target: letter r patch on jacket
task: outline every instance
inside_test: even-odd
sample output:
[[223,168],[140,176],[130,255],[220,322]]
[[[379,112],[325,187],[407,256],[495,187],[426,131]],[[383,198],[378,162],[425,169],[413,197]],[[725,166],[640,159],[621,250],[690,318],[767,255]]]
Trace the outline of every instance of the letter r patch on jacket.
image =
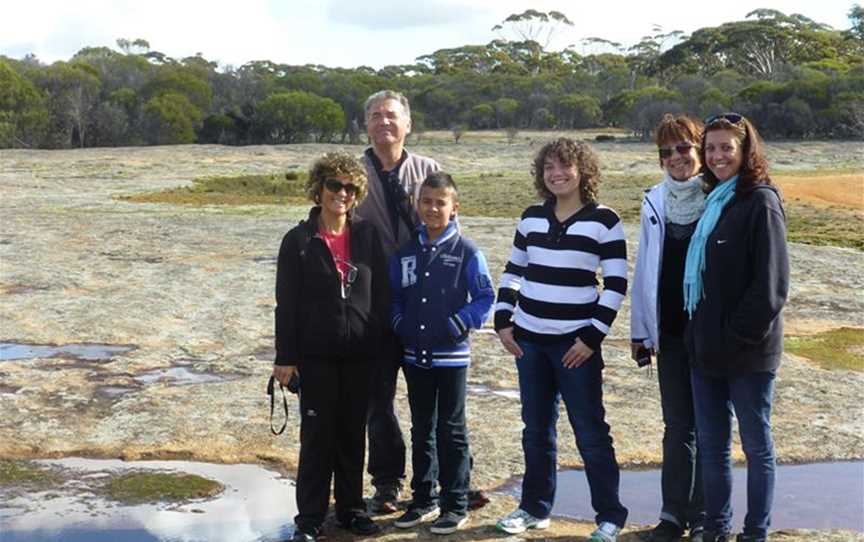
[[400,258],[401,268],[401,286],[404,288],[412,285],[417,282],[416,268],[417,264],[416,256],[408,256]]

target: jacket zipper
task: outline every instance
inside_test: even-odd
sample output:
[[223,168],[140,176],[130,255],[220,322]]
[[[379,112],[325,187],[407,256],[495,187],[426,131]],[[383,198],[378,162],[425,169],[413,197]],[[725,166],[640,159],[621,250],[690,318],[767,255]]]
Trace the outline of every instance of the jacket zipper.
[[[657,269],[655,274],[657,281],[654,294],[655,300],[655,313],[654,318],[655,332],[658,344],[653,345],[655,350],[659,350],[659,338],[660,332],[659,328],[660,318],[660,297],[659,293],[660,281],[660,275],[662,268],[661,264],[664,252],[660,249],[657,259]],[[648,205],[656,220],[660,236],[659,242],[663,242],[662,238],[665,234],[661,219],[648,194],[646,194],[644,200]]]

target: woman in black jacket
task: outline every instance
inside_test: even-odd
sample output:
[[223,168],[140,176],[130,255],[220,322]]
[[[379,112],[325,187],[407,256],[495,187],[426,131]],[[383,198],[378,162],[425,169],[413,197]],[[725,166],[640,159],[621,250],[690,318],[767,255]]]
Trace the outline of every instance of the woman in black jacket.
[[770,420],[775,377],[782,353],[783,323],[781,312],[788,294],[789,270],[784,212],[779,194],[771,184],[759,134],[747,119],[732,112],[707,119],[700,153],[704,167],[704,178],[710,190],[704,211],[688,248],[684,280],[684,304],[691,317],[686,339],[693,370],[691,374],[706,514],[704,542],[730,541],[732,513],[731,502],[732,471],[731,467],[732,415],[737,417],[743,450],[747,460],[747,513],[739,542],[761,542],[767,540],[774,489],[775,461]]
[[298,509],[294,542],[312,542],[320,536],[329,501],[331,477],[335,478],[334,489],[337,522],[357,535],[376,534],[381,528],[366,514],[362,494],[363,461],[365,452],[365,431],[371,364],[377,357],[377,346],[382,324],[387,321],[389,296],[386,263],[378,234],[370,223],[351,219],[351,212],[366,194],[367,182],[365,168],[349,154],[328,153],[313,164],[306,187],[309,196],[315,204],[308,217],[284,236],[278,256],[275,321],[276,358],[272,374],[284,385],[298,372],[302,378],[300,398],[301,416],[300,438],[301,442],[296,491]]

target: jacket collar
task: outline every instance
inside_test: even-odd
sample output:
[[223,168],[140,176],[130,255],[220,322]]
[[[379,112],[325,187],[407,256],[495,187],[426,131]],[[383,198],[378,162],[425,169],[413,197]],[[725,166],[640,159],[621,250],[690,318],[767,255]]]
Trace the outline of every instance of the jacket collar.
[[457,220],[453,219],[448,224],[443,233],[436,239],[434,241],[430,241],[428,237],[427,228],[425,224],[421,224],[417,229],[418,239],[419,243],[424,246],[434,245],[435,246],[439,246],[457,235],[459,231]]
[[[308,216],[306,220],[301,221],[301,225],[306,228],[310,236],[314,236],[318,234],[319,230],[319,217],[321,213],[321,209],[320,205],[316,205],[310,208]],[[353,209],[348,213],[347,220],[347,226],[350,228],[355,221],[353,217]]]
[[[366,148],[365,154],[372,164],[375,171],[379,178],[384,178],[383,173],[384,172],[382,163],[375,153],[373,147]],[[401,156],[399,160],[392,170],[389,171],[393,172],[394,171],[398,173],[408,156],[407,150],[403,148]]]

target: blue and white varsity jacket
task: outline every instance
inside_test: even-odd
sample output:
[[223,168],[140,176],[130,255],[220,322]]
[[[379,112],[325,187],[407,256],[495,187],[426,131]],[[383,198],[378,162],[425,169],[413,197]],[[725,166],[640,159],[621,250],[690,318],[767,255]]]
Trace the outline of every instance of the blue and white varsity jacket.
[[435,241],[429,241],[425,226],[420,226],[412,240],[404,245],[392,258],[390,264],[390,278],[392,289],[392,327],[401,339],[404,349],[404,362],[425,368],[440,367],[467,367],[470,363],[470,345],[469,330],[481,327],[490,313],[495,295],[485,258],[477,246],[460,235],[456,222],[452,221]]

